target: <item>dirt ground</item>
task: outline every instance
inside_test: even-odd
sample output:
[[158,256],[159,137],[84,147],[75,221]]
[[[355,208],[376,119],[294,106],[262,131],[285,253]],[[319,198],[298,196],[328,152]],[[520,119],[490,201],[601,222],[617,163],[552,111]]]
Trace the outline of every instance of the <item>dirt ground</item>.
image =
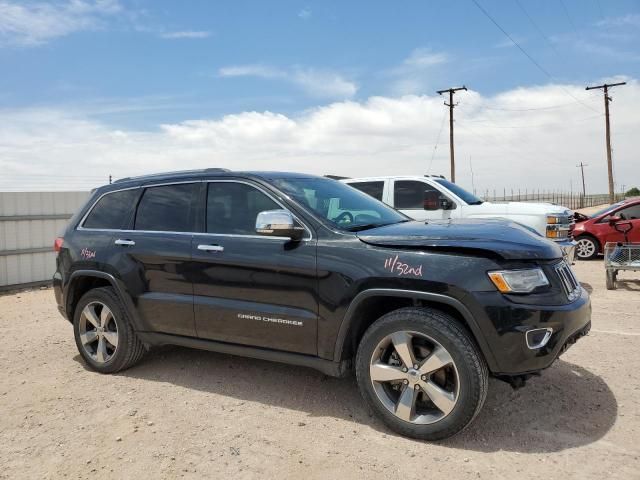
[[312,370],[206,352],[171,347],[152,350],[139,365],[118,375],[106,376],[86,370],[76,350],[70,325],[58,315],[50,289],[0,296],[0,478],[89,478],[109,475],[115,478],[361,478],[480,478],[493,479],[538,478],[623,479],[640,478],[640,273],[622,275],[617,291],[605,291],[602,260],[576,264],[577,276],[593,294],[593,330],[541,376],[516,392],[500,381],[491,381],[487,402],[473,426],[458,436],[436,445],[402,438],[387,430],[363,405],[353,379],[332,379]]

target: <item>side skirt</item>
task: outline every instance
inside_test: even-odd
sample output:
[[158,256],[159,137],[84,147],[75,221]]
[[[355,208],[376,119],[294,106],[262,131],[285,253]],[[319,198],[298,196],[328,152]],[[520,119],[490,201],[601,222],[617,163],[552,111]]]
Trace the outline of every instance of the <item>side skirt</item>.
[[151,332],[136,332],[139,339],[145,343],[153,346],[166,345],[175,345],[233,355],[311,368],[333,377],[345,377],[351,369],[348,361],[337,362],[307,355],[279,351],[215,341],[183,336]]

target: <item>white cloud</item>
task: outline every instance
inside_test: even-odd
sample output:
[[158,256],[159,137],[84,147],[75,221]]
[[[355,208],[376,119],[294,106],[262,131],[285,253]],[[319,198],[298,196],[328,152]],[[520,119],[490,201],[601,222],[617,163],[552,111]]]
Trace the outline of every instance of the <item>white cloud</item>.
[[222,77],[233,77],[252,76],[264,78],[282,78],[286,77],[286,73],[282,70],[270,66],[258,64],[248,64],[246,65],[238,65],[223,67],[218,70],[218,75]]
[[173,32],[163,32],[160,36],[165,39],[200,39],[207,38],[211,36],[211,32],[207,31],[175,31]]
[[623,27],[627,26],[634,27],[640,27],[640,14],[626,14],[626,15],[615,17],[609,17],[602,20],[596,23],[597,26],[606,27]]
[[448,62],[449,58],[447,54],[442,52],[434,52],[430,49],[426,48],[419,48],[412,51],[410,55],[403,61],[403,66],[415,69],[423,69]]
[[298,17],[304,20],[306,20],[312,17],[312,12],[310,8],[304,8],[298,13]]
[[433,81],[434,74],[438,67],[450,61],[450,56],[444,52],[434,52],[431,48],[415,48],[401,64],[389,70],[387,74],[395,79],[391,82],[391,90],[394,95],[420,94],[431,89]]
[[[104,181],[109,174],[119,177],[168,170],[218,166],[234,169],[283,170],[354,176],[404,174],[421,175],[427,172],[440,126],[447,111],[440,96],[408,96],[398,98],[372,97],[363,102],[347,101],[336,102],[293,116],[270,112],[242,112],[212,119],[198,119],[162,125],[152,132],[115,128],[62,106],[56,109],[0,110],[0,189],[59,188],[91,188]],[[576,192],[580,181],[577,164],[581,161],[590,165],[585,171],[588,192],[603,193],[607,191],[603,117],[573,100],[567,91],[600,112],[602,97],[585,91],[583,85],[547,85],[515,89],[487,97],[473,91],[459,93],[455,127],[458,183],[470,189],[469,156],[473,161],[475,184],[479,192],[507,189],[569,189],[571,180]],[[615,173],[618,184],[640,186],[640,171],[637,166],[640,138],[637,134],[637,112],[640,108],[640,85],[636,79],[628,79],[628,85],[613,91],[612,122]],[[447,126],[446,121],[430,173],[448,174]],[[45,182],[39,179],[49,175],[62,176]],[[87,175],[85,181],[73,178]]]
[[335,72],[310,68],[296,67],[288,69],[281,69],[271,66],[259,64],[248,64],[222,67],[218,71],[219,77],[240,77],[244,76],[271,79],[281,79],[290,82],[302,89],[311,96],[322,98],[350,98],[357,92],[358,86],[353,82],[344,78],[341,74]]
[[55,2],[21,3],[5,1],[0,1],[0,45],[38,46],[52,39],[68,35],[75,32],[98,29],[102,27],[104,18],[119,12],[123,9],[117,0],[69,0],[65,2]]

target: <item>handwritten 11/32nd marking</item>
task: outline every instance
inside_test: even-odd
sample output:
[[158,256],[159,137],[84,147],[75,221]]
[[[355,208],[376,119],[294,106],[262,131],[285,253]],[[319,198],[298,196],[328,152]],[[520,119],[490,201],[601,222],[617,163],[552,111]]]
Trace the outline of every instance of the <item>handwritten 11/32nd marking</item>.
[[399,276],[407,275],[422,276],[422,264],[417,266],[412,266],[401,261],[397,255],[394,257],[390,257],[385,260],[384,268],[390,272],[395,273]]

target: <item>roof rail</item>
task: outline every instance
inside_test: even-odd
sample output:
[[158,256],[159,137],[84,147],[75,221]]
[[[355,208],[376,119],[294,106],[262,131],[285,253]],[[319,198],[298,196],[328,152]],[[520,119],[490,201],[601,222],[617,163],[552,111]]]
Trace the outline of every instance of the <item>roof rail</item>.
[[444,175],[430,174],[425,174],[424,177],[432,177],[445,179]]
[[113,183],[116,183],[133,180],[152,179],[158,177],[173,175],[189,175],[199,173],[229,172],[231,170],[224,168],[208,168],[204,169],[200,169],[188,170],[177,171],[163,172],[157,173],[138,176],[126,177],[115,180]]

